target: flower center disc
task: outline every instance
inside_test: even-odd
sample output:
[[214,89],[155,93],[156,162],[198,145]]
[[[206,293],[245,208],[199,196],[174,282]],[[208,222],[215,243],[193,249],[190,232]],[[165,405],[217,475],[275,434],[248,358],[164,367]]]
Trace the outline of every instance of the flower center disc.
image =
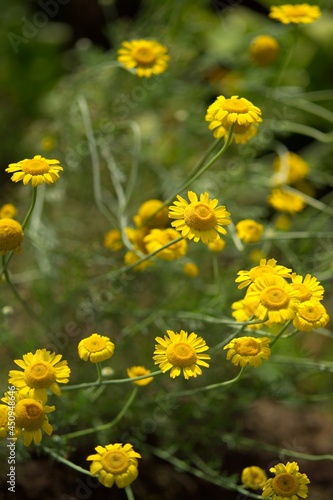
[[321,315],[321,313],[320,308],[313,305],[314,306],[309,306],[305,308],[301,308],[303,309],[299,313],[303,319],[311,323],[316,321],[320,319]]
[[105,340],[104,340],[100,338],[96,338],[92,339],[88,339],[90,340],[85,344],[86,349],[91,352],[97,352],[103,350],[106,346]]
[[257,342],[251,339],[244,339],[239,341],[238,341],[235,348],[236,348],[237,353],[241,355],[242,356],[253,356],[257,355],[260,351],[260,347]]
[[184,220],[187,225],[192,229],[199,231],[208,231],[214,228],[217,222],[216,216],[212,208],[209,207],[209,205],[202,203],[197,203],[194,205],[189,205],[184,211]]
[[29,387],[41,389],[48,387],[55,382],[56,376],[53,369],[50,365],[46,363],[40,362],[41,363],[36,363],[26,368],[24,376],[26,382]]
[[230,113],[246,113],[250,110],[249,109],[248,105],[242,101],[238,99],[234,99],[230,98],[231,99],[226,99],[223,105],[224,110],[229,112]]
[[281,288],[272,286],[263,290],[260,295],[260,299],[262,304],[268,309],[275,310],[279,310],[287,307],[289,303],[289,297],[287,293]]
[[196,353],[194,348],[188,344],[183,342],[179,342],[176,344],[172,344],[167,348],[166,355],[170,363],[175,366],[182,367],[186,367],[191,366],[196,363],[197,359]]
[[134,52],[133,56],[134,60],[140,64],[149,66],[153,64],[154,63],[156,59],[156,55],[154,53],[150,48],[141,47],[137,49]]
[[120,474],[124,473],[128,469],[129,463],[129,459],[126,453],[119,451],[110,451],[102,456],[101,461],[105,470],[112,474]]
[[15,409],[16,421],[18,427],[23,428],[27,430],[35,430],[41,427],[44,421],[45,417],[42,404],[37,401],[30,399],[25,399],[18,402]]
[[283,498],[287,497],[287,498],[291,497],[297,493],[299,488],[299,483],[296,477],[288,473],[281,473],[276,476],[272,481],[272,487],[275,493]]
[[312,294],[310,290],[304,285],[300,283],[298,284],[292,284],[292,287],[299,292],[298,298],[302,301],[304,301],[309,300],[312,296]]
[[21,167],[23,171],[29,174],[34,175],[40,175],[44,174],[48,172],[50,168],[48,164],[48,163],[43,160],[36,159],[32,159],[27,162],[22,163]]

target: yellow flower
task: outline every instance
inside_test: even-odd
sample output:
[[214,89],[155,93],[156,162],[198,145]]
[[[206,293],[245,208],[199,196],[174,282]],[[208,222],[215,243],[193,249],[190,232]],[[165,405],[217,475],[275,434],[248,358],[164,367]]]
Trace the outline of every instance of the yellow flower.
[[318,19],[322,15],[319,6],[315,5],[310,5],[305,3],[303,4],[295,4],[297,5],[287,4],[279,6],[271,6],[270,10],[269,17],[278,21],[284,24],[288,24],[293,23],[297,24],[300,23],[306,24],[311,23]]
[[276,185],[283,184],[292,184],[296,183],[305,178],[308,174],[309,170],[309,166],[307,162],[300,156],[295,153],[291,152],[286,152],[280,156],[276,157],[273,163],[273,168],[275,172],[272,178],[272,184]]
[[[15,417],[15,425],[17,432],[17,436],[22,435],[23,433],[24,446],[29,446],[33,440],[36,445],[40,443],[42,439],[42,430],[44,430],[49,437],[52,434],[53,428],[48,421],[47,414],[55,410],[55,406],[47,406],[42,402],[30,397],[28,397],[21,391],[15,391],[15,405],[14,409]],[[4,398],[1,399],[6,403],[9,404],[8,393],[6,393]]]
[[88,337],[81,340],[78,345],[78,353],[80,358],[85,361],[89,361],[93,363],[96,363],[104,361],[112,357],[114,353],[115,349],[115,344],[108,338],[110,337],[102,336],[97,333],[93,333]]
[[150,229],[146,226],[145,226],[141,228],[135,228],[127,227],[125,231],[127,236],[129,240],[132,244],[135,249],[139,250],[140,253],[146,254],[148,253],[145,245],[144,240],[145,236],[149,233]]
[[135,225],[139,228],[149,227],[150,228],[165,228],[168,224],[168,208],[164,205],[162,201],[157,199],[153,199],[145,201],[139,208],[138,212],[133,218]]
[[299,294],[298,290],[294,289],[283,277],[272,274],[265,274],[262,276],[257,278],[254,282],[248,289],[246,296],[247,299],[258,300],[259,304],[255,312],[255,316],[259,319],[279,324],[279,323],[283,323],[295,317],[296,301],[298,300]]
[[118,229],[112,229],[106,233],[104,237],[104,246],[112,251],[116,251],[120,250],[123,246],[121,231]]
[[194,277],[198,276],[200,272],[198,267],[196,264],[189,262],[188,262],[183,265],[183,273],[190,277]]
[[244,126],[249,126],[258,123],[262,121],[261,115],[262,113],[260,109],[245,98],[235,95],[228,99],[223,96],[219,96],[214,103],[208,107],[205,119],[210,122],[215,121],[221,122],[221,126],[222,126],[228,129],[232,124],[236,124]]
[[0,438],[4,438],[7,437],[8,425],[8,407],[9,406],[0,404]]
[[119,488],[123,488],[131,484],[138,477],[138,458],[141,458],[141,455],[133,450],[133,446],[128,443],[126,444],[116,443],[107,445],[105,447],[101,446],[96,447],[97,454],[89,455],[86,460],[91,461],[90,471],[93,476],[98,476],[98,481],[105,486],[111,488],[115,483]]
[[264,470],[257,466],[250,466],[243,469],[241,476],[241,481],[243,485],[247,488],[255,490],[260,489],[263,487],[267,479],[267,476]]
[[267,198],[268,203],[276,210],[282,212],[290,213],[292,215],[302,211],[305,207],[306,203],[301,196],[279,188],[274,188],[272,192]]
[[13,205],[9,203],[8,204],[4,204],[0,209],[0,219],[6,218],[11,219],[13,219],[15,216],[17,212],[17,210],[14,205]]
[[[165,229],[152,229],[147,236],[145,236],[144,240],[148,253],[151,253],[159,249],[174,240],[179,238],[179,234],[176,230],[171,228]],[[186,240],[182,239],[157,253],[155,256],[163,260],[170,261],[180,258],[186,255],[187,249],[187,244]]]
[[189,203],[179,195],[177,195],[178,201],[175,201],[173,206],[169,206],[169,217],[177,220],[170,223],[176,230],[180,232],[184,238],[192,239],[197,243],[200,239],[203,243],[207,244],[213,241],[218,237],[220,237],[219,233],[226,234],[226,231],[223,226],[231,223],[228,217],[230,213],[226,211],[225,206],[218,206],[218,199],[210,199],[207,192],[200,194],[200,200],[194,192],[188,190]]
[[217,252],[215,253],[221,252],[223,251],[226,245],[226,242],[220,238],[218,236],[215,240],[209,243],[208,242],[208,247],[211,252]]
[[273,258],[268,260],[264,259],[260,259],[260,265],[254,267],[248,271],[242,270],[238,272],[238,276],[235,281],[240,284],[237,288],[241,289],[247,286],[253,282],[257,278],[266,274],[272,274],[286,278],[290,278],[292,270],[281,265],[277,265],[277,261]]
[[307,332],[317,328],[324,327],[326,326],[330,319],[325,307],[317,300],[307,300],[298,304],[296,315],[293,321],[293,326],[300,331],[305,331]]
[[[134,264],[140,260],[142,256],[138,255],[135,251],[127,251],[124,257],[124,262],[126,265],[130,265]],[[152,261],[148,259],[144,261],[135,266],[134,266],[133,270],[136,271],[143,271],[149,266],[154,264]]]
[[43,183],[51,184],[55,182],[59,179],[59,172],[64,169],[59,165],[59,161],[55,159],[46,159],[39,155],[35,155],[33,159],[25,159],[16,163],[10,164],[6,171],[10,173],[14,173],[10,179],[14,182],[18,182],[22,180],[24,185],[25,185],[31,182],[32,186],[35,187]]
[[[143,366],[133,366],[127,369],[127,373],[129,378],[133,378],[141,376],[150,374],[151,372],[152,371],[147,369]],[[139,386],[144,386],[152,382],[153,381],[153,377],[149,377],[144,379],[133,381],[133,383]]]
[[280,48],[279,44],[275,38],[271,36],[267,35],[260,35],[253,38],[251,42],[249,47],[249,51],[252,61],[259,66],[263,67],[270,65],[275,62],[278,57]]
[[304,278],[296,273],[292,273],[291,279],[292,281],[291,286],[299,292],[298,300],[302,302],[312,299],[319,300],[317,301],[323,300],[324,288],[317,279],[309,274],[307,274]]
[[288,231],[290,229],[291,225],[291,221],[290,217],[284,214],[280,214],[282,215],[277,216],[275,220],[275,228],[278,230],[284,231]]
[[[253,124],[249,125],[241,125],[235,122],[233,132],[233,137],[235,140],[236,144],[247,144],[248,140],[255,136],[257,132],[258,123]],[[227,135],[231,126],[222,126],[222,122],[218,120],[214,120],[209,123],[208,129],[213,131],[214,137],[218,139]]]
[[236,225],[237,234],[240,240],[244,241],[244,243],[257,243],[261,239],[264,229],[263,225],[258,223],[251,219],[240,220]]
[[306,474],[299,472],[299,467],[297,462],[287,462],[286,465],[280,463],[271,468],[270,471],[275,474],[275,477],[267,480],[263,487],[262,497],[272,500],[298,500],[307,498],[308,494],[308,485],[310,482]]
[[[259,300],[255,299],[256,300],[251,300],[247,298],[242,299],[242,300],[234,302],[231,306],[233,310],[232,315],[236,320],[238,322],[246,322],[250,320],[254,314],[259,304]],[[256,329],[260,329],[262,325],[260,324],[247,325],[247,328]]]
[[53,353],[44,349],[37,349],[34,355],[31,351],[24,355],[22,359],[13,360],[17,365],[24,370],[23,372],[16,370],[10,370],[9,375],[9,382],[29,396],[45,403],[47,399],[47,389],[50,389],[55,395],[61,396],[61,391],[57,383],[68,383],[71,371],[65,360],[61,361],[62,355]]
[[16,221],[12,219],[8,218],[0,219],[0,254],[4,254],[9,251],[15,251],[19,253],[21,250],[21,245],[23,238],[23,230],[21,225]]
[[139,39],[141,40],[124,41],[121,47],[118,51],[118,61],[129,70],[133,69],[139,77],[150,77],[164,72],[167,68],[170,57],[167,52],[167,48],[155,40],[147,40]]
[[245,336],[243,337],[235,338],[224,347],[224,350],[228,348],[227,356],[227,360],[229,360],[236,366],[244,367],[248,364],[254,367],[257,367],[261,365],[263,360],[268,360],[271,353],[269,346],[270,340],[268,337],[257,338]]
[[201,353],[209,349],[204,340],[193,332],[189,334],[183,330],[178,333],[167,329],[168,336],[164,334],[164,338],[158,337],[155,338],[158,344],[156,345],[153,358],[155,362],[164,373],[171,369],[170,377],[174,378],[178,376],[183,372],[184,378],[196,377],[202,374],[200,366],[209,367],[209,364],[205,360],[210,360],[210,355]]

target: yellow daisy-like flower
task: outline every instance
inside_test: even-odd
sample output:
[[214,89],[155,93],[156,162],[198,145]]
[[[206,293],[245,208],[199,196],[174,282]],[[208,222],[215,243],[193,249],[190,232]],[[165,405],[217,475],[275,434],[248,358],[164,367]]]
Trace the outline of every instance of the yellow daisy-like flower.
[[220,238],[218,236],[215,240],[209,243],[208,242],[208,247],[211,252],[218,253],[223,251],[226,245],[226,242]]
[[[233,137],[235,140],[236,144],[247,144],[248,140],[255,136],[257,132],[258,123],[253,124],[249,125],[241,125],[235,122],[233,132]],[[230,127],[222,126],[222,122],[218,120],[212,120],[209,125],[208,128],[213,131],[214,137],[218,139],[225,136],[229,134]]]
[[40,155],[35,155],[33,159],[25,159],[16,163],[10,164],[6,171],[13,174],[11,178],[12,182],[18,182],[22,180],[24,185],[25,185],[31,182],[32,186],[35,187],[43,183],[51,184],[56,182],[59,178],[59,171],[64,170],[59,164],[59,160],[53,159],[46,159]]
[[290,192],[280,188],[275,188],[267,198],[268,203],[276,210],[282,212],[288,213],[293,215],[300,212],[305,208],[306,204],[301,196]]
[[289,184],[293,184],[298,182],[304,179],[308,175],[309,169],[309,164],[300,156],[293,152],[286,152],[280,156],[276,157],[273,163],[274,174],[272,178],[272,185]]
[[256,123],[260,123],[262,120],[261,115],[262,113],[260,109],[245,98],[235,95],[228,99],[223,96],[219,96],[214,103],[213,103],[208,107],[205,119],[210,122],[215,121],[221,122],[221,126],[229,129],[230,125],[237,124],[243,126],[249,126]]
[[[150,374],[151,372],[152,371],[147,369],[143,366],[133,366],[127,369],[127,373],[129,378],[133,378],[141,376]],[[144,379],[133,381],[134,384],[139,386],[143,386],[147,385],[153,381],[153,377],[149,377]]]
[[324,327],[326,326],[330,319],[325,307],[317,300],[307,300],[298,304],[296,315],[293,321],[294,327],[301,331],[305,331],[307,332],[317,328]]
[[4,204],[0,209],[0,219],[6,218],[11,219],[15,218],[15,216],[17,212],[17,210],[14,205],[13,205],[9,203],[8,204]]
[[188,262],[183,265],[183,270],[184,274],[192,278],[197,277],[200,273],[198,266],[196,264],[189,262]]
[[279,324],[294,318],[297,305],[296,305],[299,295],[299,291],[295,289],[282,277],[272,274],[265,274],[262,276],[257,278],[250,286],[247,291],[246,298],[253,300],[258,300],[259,304],[255,312],[255,316],[259,319]]
[[264,229],[263,225],[251,219],[240,220],[236,225],[237,234],[240,240],[244,241],[244,243],[257,243],[261,239]]
[[[255,299],[256,300],[251,300],[247,298],[242,299],[242,300],[234,302],[231,307],[233,309],[232,316],[239,322],[247,322],[253,317],[256,310],[259,304],[259,300]],[[256,324],[250,325],[249,323],[246,328],[256,329],[260,329],[262,325],[260,324]]]
[[155,40],[149,40],[139,39],[141,40],[124,41],[121,47],[118,51],[118,61],[129,70],[134,69],[136,73],[139,77],[144,77],[148,78],[154,75],[162,74],[167,68],[170,57],[167,52],[167,48]]
[[312,299],[318,300],[319,301],[323,299],[324,292],[324,288],[316,278],[308,274],[304,277],[296,274],[297,273],[292,273],[291,280],[292,281],[291,285],[293,288],[298,290],[299,294],[299,300],[302,302]]
[[253,38],[251,42],[249,48],[250,57],[255,64],[262,67],[271,65],[275,62],[279,55],[280,47],[278,41],[273,37],[269,35],[260,35]]
[[93,476],[97,476],[100,483],[109,488],[116,484],[120,488],[124,488],[132,483],[138,476],[138,459],[142,456],[134,450],[132,445],[128,443],[126,444],[116,443],[107,445],[105,447],[101,446],[96,447],[97,454],[88,455],[87,460],[92,462],[90,466],[90,471]]
[[272,258],[267,260],[262,258],[259,265],[254,267],[248,271],[242,270],[238,272],[238,276],[234,282],[241,284],[237,288],[241,289],[253,283],[255,279],[266,274],[272,274],[286,278],[290,278],[292,270],[281,265],[277,265],[277,261]]
[[[145,236],[144,240],[148,253],[151,253],[161,248],[165,245],[179,238],[179,234],[176,230],[171,228],[165,229],[152,229],[147,236]],[[180,258],[186,255],[187,249],[187,244],[186,240],[182,239],[157,253],[155,256],[163,260],[170,261]]]
[[246,336],[242,337],[236,338],[223,347],[228,350],[227,355],[227,360],[229,360],[236,366],[244,367],[248,364],[254,367],[257,367],[261,365],[263,360],[268,360],[271,353],[269,346],[270,340],[268,337],[257,338],[253,337]]
[[271,468],[270,471],[275,474],[275,477],[267,480],[263,487],[262,497],[272,500],[298,500],[308,498],[308,485],[310,482],[306,474],[299,472],[299,467],[297,462],[287,462],[286,465],[280,463]]
[[139,207],[138,212],[133,218],[135,224],[138,228],[142,228],[146,227],[151,228],[163,228],[167,226],[169,221],[168,218],[168,207],[164,206],[163,201],[156,199],[152,199],[146,201]]
[[104,247],[109,249],[112,251],[116,251],[120,250],[123,246],[121,231],[118,229],[112,229],[106,233],[104,237]]
[[53,353],[44,349],[37,349],[34,355],[32,352],[23,355],[23,360],[19,359],[13,361],[24,370],[23,372],[16,370],[10,370],[9,375],[9,382],[29,396],[45,403],[47,399],[47,388],[59,397],[61,393],[58,383],[68,383],[71,371],[65,360],[61,361],[62,355]]
[[104,361],[112,357],[114,353],[115,349],[115,344],[108,338],[110,337],[102,336],[97,333],[93,333],[88,337],[81,340],[78,345],[78,353],[80,358],[85,361],[89,361],[93,363],[96,363]]
[[241,481],[243,485],[247,488],[255,490],[261,489],[264,485],[267,479],[266,472],[261,468],[257,466],[250,466],[243,469],[241,476]]
[[173,206],[169,206],[169,217],[176,220],[171,223],[174,228],[181,233],[184,238],[192,239],[197,243],[200,239],[203,243],[207,244],[213,241],[218,237],[220,237],[219,233],[226,234],[226,231],[223,226],[231,223],[228,217],[231,214],[226,210],[225,206],[218,206],[218,199],[210,199],[207,192],[200,194],[200,200],[194,192],[188,190],[188,196],[190,203],[179,195],[177,195],[178,201],[175,201]]
[[9,406],[0,404],[0,438],[4,438],[7,437],[8,425],[8,407]]
[[308,24],[313,22],[318,19],[321,15],[320,7],[316,5],[310,5],[306,3],[302,4],[295,4],[297,5],[287,4],[279,6],[272,6],[270,9],[269,17],[280,22],[284,24],[288,24],[292,23],[297,24],[301,23],[304,24]]
[[22,227],[18,222],[13,219],[9,218],[0,219],[0,254],[4,254],[9,251],[15,251],[19,253],[21,252],[21,245],[23,238],[23,231]]
[[162,371],[164,373],[171,369],[170,376],[172,379],[183,373],[185,379],[192,377],[196,377],[202,374],[200,366],[209,367],[209,364],[205,360],[210,360],[210,355],[201,353],[209,349],[204,340],[193,332],[189,334],[183,330],[178,333],[167,329],[168,336],[164,334],[164,338],[156,337],[155,339],[158,343],[155,347],[153,359]]
[[[16,403],[14,408],[15,418],[15,426],[18,432],[18,436],[23,434],[24,444],[25,446],[29,446],[33,442],[36,444],[40,444],[42,437],[42,429],[50,436],[54,428],[49,424],[47,414],[55,410],[55,407],[46,405],[41,401],[28,397],[21,391],[15,391],[15,397]],[[8,404],[8,396],[7,393],[2,400]]]

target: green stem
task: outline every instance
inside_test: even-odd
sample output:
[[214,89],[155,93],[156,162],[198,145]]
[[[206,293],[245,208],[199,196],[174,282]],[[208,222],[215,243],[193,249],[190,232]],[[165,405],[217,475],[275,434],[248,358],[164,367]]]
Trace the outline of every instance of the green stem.
[[98,362],[96,363],[97,375],[97,384],[100,385],[102,384],[102,380],[103,380],[101,364]]
[[71,390],[83,389],[97,386],[102,385],[108,385],[113,384],[133,382],[137,380],[140,380],[162,374],[162,370],[159,370],[148,374],[131,378],[120,379],[110,380],[103,380],[100,385],[99,382],[92,382],[84,383],[62,387],[62,391]]
[[270,348],[274,345],[287,329],[292,322],[294,320],[290,319],[282,328],[270,344]]
[[86,470],[61,456],[60,456],[55,452],[52,450],[48,448],[44,448],[45,451],[56,460],[64,464],[77,471],[78,472],[91,476],[91,475],[90,471]]
[[137,393],[138,389],[136,386],[131,393],[128,399],[121,410],[115,418],[111,421],[105,424],[98,426],[88,428],[63,435],[62,438],[71,439],[83,436],[101,431],[109,429],[118,423],[122,418],[125,414],[132,403]]
[[35,206],[37,197],[37,187],[34,187],[32,193],[32,198],[30,206],[28,211],[22,224],[22,225],[23,230],[26,226],[30,218]]
[[127,500],[135,500],[135,499],[132,489],[130,485],[129,485],[125,487],[125,492],[127,496]]

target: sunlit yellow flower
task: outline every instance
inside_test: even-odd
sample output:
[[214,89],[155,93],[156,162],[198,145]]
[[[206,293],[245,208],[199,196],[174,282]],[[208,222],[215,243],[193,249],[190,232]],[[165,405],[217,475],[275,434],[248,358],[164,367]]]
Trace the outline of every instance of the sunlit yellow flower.
[[286,278],[291,278],[291,274],[292,270],[281,265],[278,265],[275,259],[272,258],[267,260],[262,258],[259,265],[252,268],[248,271],[242,270],[238,272],[238,276],[235,281],[240,284],[237,288],[241,289],[247,286],[253,282],[257,278],[266,274],[272,274]]
[[[124,257],[124,261],[125,265],[129,265],[130,266],[134,264],[139,261],[140,261],[141,257],[142,256],[138,255],[135,251],[127,251]],[[155,264],[150,260],[148,259],[144,261],[139,263],[135,266],[133,268],[134,271],[143,271],[149,266]]]
[[56,182],[59,178],[59,171],[64,170],[59,164],[59,160],[53,159],[46,159],[40,155],[35,155],[33,159],[25,159],[16,163],[10,164],[6,171],[13,174],[11,178],[12,182],[18,182],[22,180],[24,185],[25,185],[31,182],[32,186],[35,187],[43,183],[51,184]]
[[264,337],[258,338],[245,336],[243,337],[235,338],[224,347],[224,350],[228,349],[227,356],[227,360],[229,360],[236,366],[244,367],[248,364],[254,367],[257,367],[261,365],[263,360],[268,360],[271,353],[269,346],[270,340],[268,337]]
[[[127,368],[127,374],[129,378],[133,378],[150,374],[151,372],[152,371],[147,369],[143,366],[133,366],[129,368]],[[152,382],[153,381],[153,377],[149,377],[147,378],[134,381],[133,382],[134,384],[140,386],[144,386]]]
[[167,329],[168,336],[164,334],[164,338],[158,337],[155,338],[158,344],[156,345],[153,358],[155,362],[164,373],[171,369],[170,376],[172,379],[183,373],[185,379],[192,377],[196,377],[202,374],[200,366],[209,367],[209,364],[205,360],[210,360],[210,355],[201,353],[209,349],[204,340],[193,332],[189,334],[182,329],[179,334]]
[[250,466],[243,469],[241,476],[241,481],[243,485],[247,488],[255,490],[261,489],[267,480],[267,476],[264,470],[257,466]]
[[4,254],[9,251],[15,251],[19,253],[21,252],[21,245],[23,238],[23,230],[21,225],[16,221],[12,219],[8,218],[0,219],[0,254]]
[[[144,240],[148,253],[151,253],[161,248],[165,245],[179,238],[179,234],[176,230],[171,228],[165,229],[152,229],[147,236],[145,236]],[[180,258],[186,255],[187,249],[187,244],[186,240],[182,239],[181,240],[171,245],[157,253],[155,256],[163,260],[170,261]]]
[[112,357],[114,353],[115,349],[115,344],[108,338],[110,337],[102,336],[97,333],[93,333],[88,337],[81,340],[78,345],[78,353],[80,358],[85,361],[89,361],[93,363],[101,362],[106,360]]
[[104,237],[104,246],[112,251],[116,251],[120,250],[123,246],[121,231],[118,229],[112,229],[106,233]]
[[193,278],[199,275],[200,272],[198,266],[195,264],[191,262],[188,262],[183,265],[183,270],[184,274],[192,278]]
[[117,443],[104,446],[96,446],[97,454],[89,455],[86,460],[91,461],[90,471],[93,476],[97,476],[100,483],[109,488],[116,484],[119,488],[123,488],[131,484],[138,477],[138,458],[141,458],[141,455],[133,450],[133,446],[128,443],[126,444]]
[[302,302],[312,299],[319,300],[317,301],[323,300],[324,288],[316,278],[308,274],[304,277],[300,276],[295,273],[292,273],[291,280],[292,281],[291,285],[293,288],[298,290],[299,294],[298,299]]
[[208,242],[208,247],[211,252],[218,253],[223,251],[226,245],[226,242],[220,238],[218,237],[213,241],[209,243]]
[[[257,299],[253,300],[246,298],[235,302],[233,302],[231,306],[233,310],[232,315],[236,320],[238,322],[245,322],[249,321],[253,317],[256,310],[259,304],[259,300]],[[259,323],[251,325],[247,325],[247,328],[256,329],[261,329],[262,324]]]
[[226,229],[222,226],[230,224],[228,217],[231,214],[226,210],[225,206],[218,206],[218,199],[210,199],[207,192],[200,194],[200,200],[194,192],[188,190],[188,196],[190,203],[179,195],[177,195],[178,201],[175,201],[173,205],[169,207],[169,217],[176,220],[171,223],[174,228],[181,233],[184,238],[192,239],[196,242],[200,241],[207,244],[215,240],[220,234],[226,234]]
[[[23,434],[24,445],[29,446],[33,442],[36,444],[40,444],[42,437],[42,430],[44,430],[49,437],[52,434],[53,428],[48,422],[48,418],[46,414],[54,411],[56,407],[43,404],[43,402],[27,396],[21,391],[15,391],[15,406],[10,406],[13,408],[15,415],[15,425],[17,432],[17,437]],[[1,399],[6,403],[9,403],[8,393],[6,393],[4,398]]]
[[138,212],[133,218],[135,225],[139,228],[147,227],[150,228],[163,228],[167,226],[169,221],[168,216],[168,207],[164,205],[162,201],[157,199],[153,199],[145,201],[139,208]]
[[240,220],[236,225],[237,234],[240,240],[244,241],[244,243],[255,243],[261,240],[264,229],[263,225],[251,219]]
[[15,216],[17,212],[17,210],[14,205],[13,205],[9,203],[8,204],[4,204],[0,209],[0,219],[6,218],[11,219],[15,218]]
[[300,293],[295,289],[282,277],[272,274],[265,274],[260,277],[256,278],[254,282],[250,286],[247,291],[246,296],[247,299],[255,300],[259,300],[259,304],[255,312],[256,318],[278,324],[283,323],[295,317],[296,303]]
[[261,116],[262,112],[259,108],[243,97],[240,98],[236,95],[235,95],[228,99],[223,96],[219,96],[214,103],[208,107],[205,119],[210,122],[215,120],[221,123],[222,126],[228,129],[232,124],[236,124],[244,126],[250,126],[251,124],[260,123],[262,120]]
[[272,185],[287,184],[293,184],[305,178],[308,174],[309,170],[309,166],[307,162],[300,156],[293,152],[286,152],[280,156],[276,157],[273,163],[273,168],[275,172],[272,178]]
[[294,327],[301,331],[305,331],[307,332],[317,328],[324,327],[326,326],[330,319],[329,315],[327,313],[326,308],[322,304],[322,303],[316,300],[307,300],[298,304],[296,315],[293,322]]
[[10,370],[9,375],[9,382],[26,394],[28,396],[41,401],[45,403],[47,399],[47,389],[49,389],[58,396],[62,395],[58,383],[68,383],[71,370],[68,366],[66,361],[62,360],[62,355],[53,353],[44,349],[37,349],[35,353],[30,352],[24,355],[22,360],[18,359],[14,360],[17,365],[25,371]]
[[288,213],[292,215],[302,211],[305,208],[306,204],[301,196],[279,188],[275,188],[267,198],[268,203],[276,210],[282,212]]
[[263,487],[262,497],[272,500],[298,500],[308,498],[308,485],[310,482],[306,474],[299,472],[299,467],[297,462],[287,462],[286,465],[280,463],[271,468],[270,471],[275,474],[275,477],[267,480]]
[[278,41],[273,37],[269,35],[260,35],[252,39],[250,44],[249,49],[250,56],[253,62],[259,66],[264,67],[273,64],[279,56],[280,47]]
[[167,68],[170,57],[167,52],[167,48],[155,40],[147,40],[139,39],[141,40],[124,41],[121,47],[118,51],[118,61],[125,66],[129,70],[133,69],[139,77],[145,77],[147,78],[164,72]]
[[310,5],[306,3],[302,4],[295,4],[297,5],[287,4],[279,6],[271,6],[270,9],[269,17],[280,22],[284,24],[288,24],[292,23],[299,24],[299,23],[306,24],[311,23],[318,19],[321,15],[320,7],[316,5]]

